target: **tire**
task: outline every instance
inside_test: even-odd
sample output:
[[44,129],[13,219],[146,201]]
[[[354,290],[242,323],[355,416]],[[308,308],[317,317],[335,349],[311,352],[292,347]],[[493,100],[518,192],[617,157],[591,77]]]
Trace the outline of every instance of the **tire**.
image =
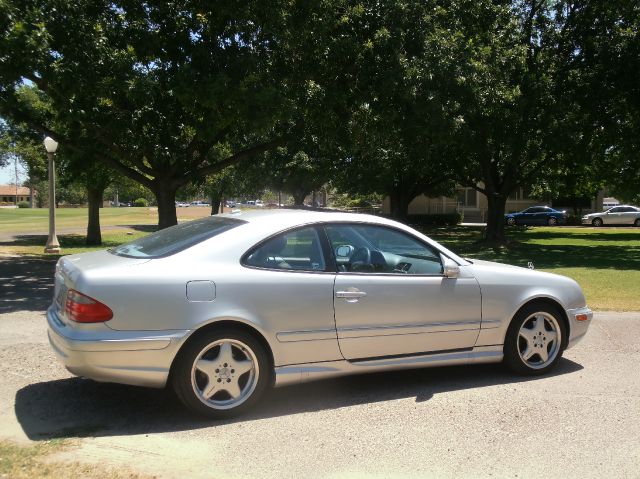
[[543,303],[532,303],[523,307],[514,317],[507,331],[504,347],[504,362],[512,371],[524,375],[542,375],[554,368],[560,359],[567,343],[567,336],[566,326],[560,311],[551,305]]
[[173,368],[171,380],[174,391],[183,404],[196,413],[213,418],[220,419],[232,417],[242,413],[252,407],[264,393],[270,383],[271,373],[270,362],[266,351],[259,341],[249,333],[235,329],[208,330],[188,342],[177,358]]
[[506,224],[510,226],[514,226],[516,223],[516,222],[515,218],[511,217],[508,217],[506,221]]
[[556,218],[554,217],[550,217],[548,220],[548,225],[551,226],[556,226],[558,222]]
[[601,227],[603,224],[603,220],[600,218],[594,218],[592,222],[592,225],[595,227]]
[[636,227],[640,227],[640,218],[637,218],[634,222],[634,226]]

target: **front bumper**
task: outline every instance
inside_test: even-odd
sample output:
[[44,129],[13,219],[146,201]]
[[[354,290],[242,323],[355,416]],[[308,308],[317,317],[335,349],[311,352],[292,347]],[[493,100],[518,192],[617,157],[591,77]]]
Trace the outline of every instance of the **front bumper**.
[[[567,349],[572,347],[580,341],[585,335],[592,321],[593,313],[588,307],[579,308],[566,310],[567,316],[569,320],[569,325],[570,329],[569,340],[567,345]],[[577,320],[581,317],[587,317],[583,320]]]
[[594,218],[589,218],[583,217],[581,220],[581,224],[584,225],[591,225]]
[[179,349],[189,334],[190,330],[152,331],[122,331],[74,330],[67,326],[58,317],[53,307],[47,310],[48,334],[49,341],[56,354],[63,364],[71,373],[98,381],[162,388],[166,384],[171,364]]

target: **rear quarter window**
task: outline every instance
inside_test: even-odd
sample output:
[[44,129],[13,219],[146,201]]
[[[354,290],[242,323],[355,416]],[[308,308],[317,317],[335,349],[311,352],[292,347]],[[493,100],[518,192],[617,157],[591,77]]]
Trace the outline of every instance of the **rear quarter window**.
[[222,233],[246,223],[245,221],[234,218],[212,216],[176,225],[156,232],[144,237],[109,250],[113,255],[135,258],[144,258],[151,259],[169,256],[209,239]]

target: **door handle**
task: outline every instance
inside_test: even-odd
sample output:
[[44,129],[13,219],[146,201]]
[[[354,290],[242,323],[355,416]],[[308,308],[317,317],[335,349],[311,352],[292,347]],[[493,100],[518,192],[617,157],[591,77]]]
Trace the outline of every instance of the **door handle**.
[[364,297],[367,296],[367,293],[363,291],[337,291],[335,294],[336,297],[341,298],[351,299]]

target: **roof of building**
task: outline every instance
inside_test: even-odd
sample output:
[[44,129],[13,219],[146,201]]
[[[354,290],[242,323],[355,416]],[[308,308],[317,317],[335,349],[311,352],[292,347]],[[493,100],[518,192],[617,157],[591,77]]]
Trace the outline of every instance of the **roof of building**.
[[[16,195],[16,186],[12,185],[0,185],[0,195],[6,195],[4,196],[12,195]],[[20,186],[17,188],[18,192],[18,196],[28,196],[30,193],[30,188]]]

